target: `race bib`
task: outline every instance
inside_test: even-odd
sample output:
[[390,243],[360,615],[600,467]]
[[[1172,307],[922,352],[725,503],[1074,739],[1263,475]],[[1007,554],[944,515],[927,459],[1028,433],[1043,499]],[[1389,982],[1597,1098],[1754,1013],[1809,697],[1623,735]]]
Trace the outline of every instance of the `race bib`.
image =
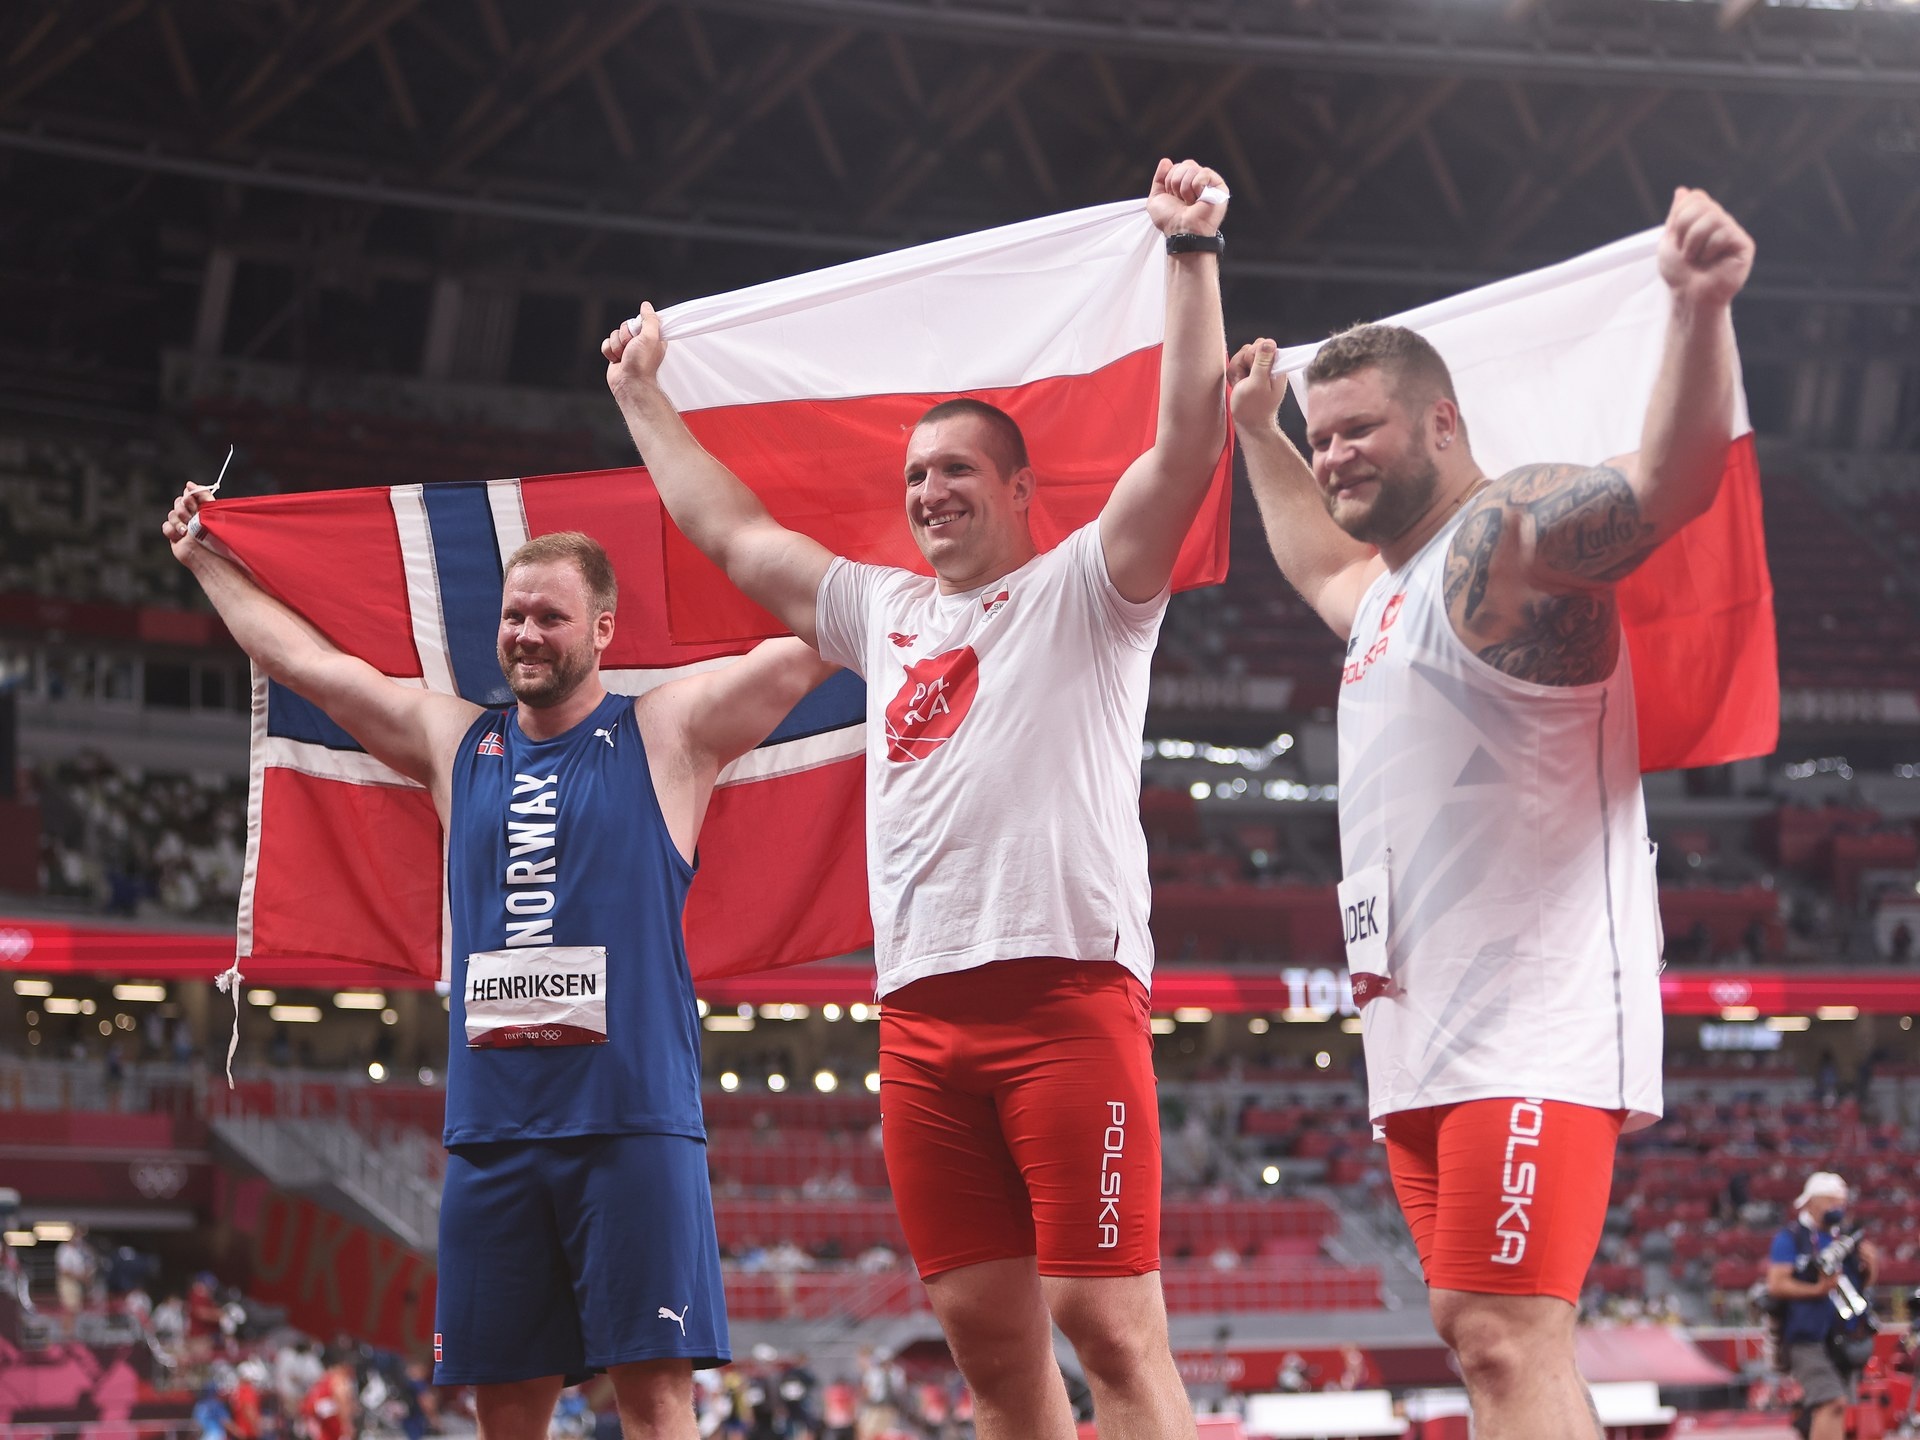
[[1355,1004],[1361,1007],[1391,990],[1388,974],[1388,929],[1389,917],[1388,868],[1379,864],[1360,871],[1340,882],[1337,888],[1350,981]]
[[514,948],[474,953],[468,956],[464,995],[465,1029],[468,1048],[494,1048],[606,1044],[606,952],[604,947],[548,946]]

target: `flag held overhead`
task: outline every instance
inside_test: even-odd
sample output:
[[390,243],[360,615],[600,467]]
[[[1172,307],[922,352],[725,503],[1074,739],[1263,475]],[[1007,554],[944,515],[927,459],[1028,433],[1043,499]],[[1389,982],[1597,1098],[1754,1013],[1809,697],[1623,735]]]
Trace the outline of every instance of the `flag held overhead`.
[[[1558,264],[1475,289],[1383,320],[1421,333],[1448,363],[1477,462],[1494,477],[1528,462],[1596,464],[1637,450],[1660,363],[1671,295],[1655,264],[1662,231],[1655,228]],[[1744,394],[1736,384],[1725,471],[1713,507],[1673,536],[1616,589],[1635,679],[1642,767],[1648,771],[1716,764],[1773,752],[1778,736],[1779,688],[1771,583],[1765,559],[1759,480]],[[1319,343],[1280,350],[1274,372],[1288,374],[1304,411],[1307,405],[1304,372]]]
[[[930,406],[965,393],[999,406],[1021,426],[1038,481],[1031,521],[1036,546],[1046,551],[1098,514],[1124,469],[1154,444],[1168,281],[1164,238],[1140,199],[1059,214],[923,245],[672,307],[659,315],[666,351],[658,381],[704,447],[756,492],[776,520],[849,558],[929,573],[903,519],[902,462],[910,429]],[[671,632],[682,643],[725,642],[780,633],[779,623],[738,594],[715,567],[669,526],[665,558]],[[1226,574],[1231,441],[1217,455],[1212,488],[1179,556],[1174,588],[1218,583]]]

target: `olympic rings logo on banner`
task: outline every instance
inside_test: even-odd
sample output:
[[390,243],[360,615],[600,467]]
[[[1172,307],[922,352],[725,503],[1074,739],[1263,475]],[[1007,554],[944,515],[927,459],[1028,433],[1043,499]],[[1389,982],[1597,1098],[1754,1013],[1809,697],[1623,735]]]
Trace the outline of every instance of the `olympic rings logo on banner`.
[[171,1199],[183,1189],[188,1179],[187,1168],[178,1162],[135,1162],[129,1166],[130,1178],[134,1186],[143,1197],[153,1200]]

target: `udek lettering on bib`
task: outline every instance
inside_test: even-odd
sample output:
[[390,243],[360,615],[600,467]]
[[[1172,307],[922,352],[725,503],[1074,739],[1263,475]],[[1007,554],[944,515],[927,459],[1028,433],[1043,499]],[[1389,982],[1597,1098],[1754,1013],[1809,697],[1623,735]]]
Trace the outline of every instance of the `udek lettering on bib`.
[[502,1048],[606,1043],[606,952],[604,947],[530,946],[469,954],[464,993],[465,1029],[468,1048]]
[[1348,966],[1355,1003],[1362,1006],[1391,991],[1388,969],[1389,885],[1386,865],[1370,866],[1341,881],[1337,889]]

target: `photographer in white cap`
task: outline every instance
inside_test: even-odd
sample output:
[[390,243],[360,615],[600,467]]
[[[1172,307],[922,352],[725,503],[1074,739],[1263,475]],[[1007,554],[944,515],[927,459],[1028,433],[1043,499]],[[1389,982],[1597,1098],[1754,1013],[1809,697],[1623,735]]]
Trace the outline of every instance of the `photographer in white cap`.
[[1844,1440],[1846,1407],[1854,1378],[1866,1357],[1859,1351],[1872,1343],[1872,1317],[1862,1307],[1879,1261],[1873,1245],[1844,1230],[1849,1193],[1847,1183],[1833,1171],[1810,1174],[1795,1204],[1796,1218],[1775,1236],[1769,1258],[1766,1291],[1780,1307],[1781,1326],[1777,1341],[1776,1368],[1791,1374],[1803,1389],[1798,1427],[1811,1440]]

